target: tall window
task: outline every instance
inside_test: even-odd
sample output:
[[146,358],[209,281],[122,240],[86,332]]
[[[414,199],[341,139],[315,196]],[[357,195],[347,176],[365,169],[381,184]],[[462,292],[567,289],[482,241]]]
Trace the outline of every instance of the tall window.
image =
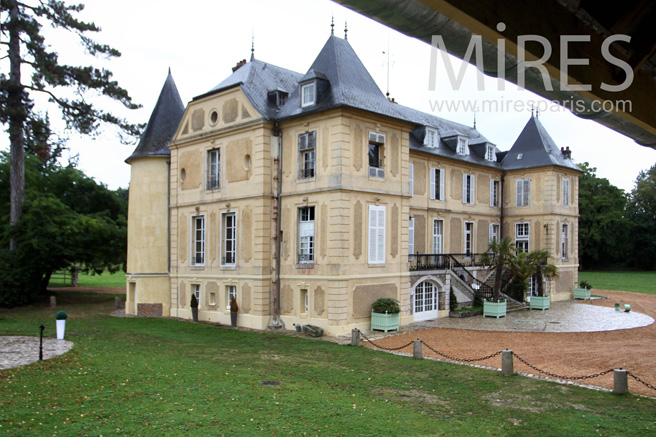
[[530,223],[515,223],[515,245],[518,252],[529,252],[530,232]]
[[458,138],[457,147],[457,154],[462,155],[469,155],[468,139],[460,137]]
[[315,104],[316,100],[316,91],[315,82],[307,84],[301,86],[301,107],[309,106]]
[[191,264],[195,266],[200,266],[204,265],[205,245],[205,217],[202,215],[192,217],[192,247]]
[[369,177],[375,177],[384,178],[385,174],[383,162],[383,150],[385,142],[385,135],[373,132],[369,132],[368,150],[369,168]]
[[520,179],[516,181],[516,207],[530,206],[530,179]]
[[316,131],[301,133],[298,137],[299,159],[299,179],[312,178],[315,176],[315,163],[316,135]]
[[381,206],[369,205],[369,221],[368,232],[369,236],[368,245],[368,260],[369,264],[385,264],[385,230],[386,206]]
[[237,243],[236,230],[236,213],[224,213],[222,217],[223,232],[222,235],[222,265],[227,266],[236,265],[236,247]]
[[415,221],[413,217],[409,217],[409,229],[408,236],[409,240],[408,247],[408,251],[410,256],[410,260],[412,260],[415,252]]
[[201,305],[201,285],[199,284],[194,284],[192,285],[193,289],[193,292],[199,304],[200,307]]
[[437,200],[445,200],[445,194],[444,196],[445,188],[445,170],[437,168],[430,168],[430,198]]
[[300,305],[300,312],[303,314],[307,314],[309,311],[309,293],[307,289],[301,289],[300,292],[300,296],[301,300]]
[[475,176],[470,174],[463,174],[463,203],[468,204],[475,204]]
[[569,178],[563,178],[562,181],[562,202],[563,206],[569,206],[569,201],[570,189]]
[[473,236],[474,222],[465,222],[464,245],[464,251],[466,256],[470,256],[473,252]]
[[410,196],[414,196],[414,164],[410,163],[409,166],[409,190]]
[[529,278],[529,284],[528,289],[527,291],[529,295],[533,296],[537,296],[538,292],[538,281],[536,275],[534,275]]
[[496,223],[492,223],[494,224],[490,224],[489,231],[489,240],[492,241],[499,241],[499,237],[500,225]]
[[568,224],[562,224],[561,233],[561,247],[562,259],[564,260],[568,259],[568,241],[569,239]]
[[299,242],[298,263],[314,263],[314,245],[315,223],[315,209],[313,205],[312,207],[305,207],[299,208]]
[[444,242],[444,221],[442,220],[435,219],[433,223],[433,254],[442,254],[444,251],[443,240]]
[[237,299],[237,287],[234,285],[227,285],[226,288],[226,309],[230,311],[230,304],[232,300],[232,298]]
[[500,184],[499,180],[495,180],[491,179],[490,182],[490,206],[493,207],[498,207],[499,205],[499,200]]
[[220,187],[220,149],[216,149],[208,150],[207,155],[207,189],[209,190],[216,189]]
[[432,148],[438,148],[439,146],[438,138],[437,134],[437,130],[429,127],[426,127],[426,132],[424,141],[424,145],[427,147]]

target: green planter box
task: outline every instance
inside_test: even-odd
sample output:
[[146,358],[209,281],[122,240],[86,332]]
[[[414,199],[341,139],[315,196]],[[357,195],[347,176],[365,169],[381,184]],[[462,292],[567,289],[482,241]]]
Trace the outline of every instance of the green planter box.
[[550,297],[548,296],[531,296],[530,299],[530,310],[534,309],[545,310],[550,309]]
[[574,299],[590,300],[591,296],[591,291],[590,289],[580,288],[574,288]]
[[371,330],[381,330],[387,332],[393,330],[399,330],[399,314],[388,314],[376,313],[372,311],[371,316]]
[[493,302],[485,300],[484,303],[484,309],[483,313],[484,317],[495,317],[497,318],[506,316],[506,311],[507,305],[506,301]]

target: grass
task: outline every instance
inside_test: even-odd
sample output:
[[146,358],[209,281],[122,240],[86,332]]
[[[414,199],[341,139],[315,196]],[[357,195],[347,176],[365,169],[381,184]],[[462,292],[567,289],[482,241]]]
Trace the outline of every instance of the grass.
[[[125,272],[121,271],[113,273],[106,271],[100,275],[96,275],[79,272],[79,286],[84,287],[125,287],[126,283],[126,279]],[[49,287],[70,287],[70,274],[66,282],[61,278],[53,278],[49,283]]]
[[583,271],[579,273],[579,281],[586,281],[590,283],[593,289],[623,291],[635,292],[656,295],[656,272],[611,271]]
[[[647,435],[656,427],[655,400],[626,395],[622,396],[517,376],[504,378],[500,372],[393,355],[369,349],[283,335],[272,332],[249,332],[167,319],[115,318],[105,315],[112,311],[113,296],[58,292],[59,308],[68,312],[67,337],[76,347],[63,356],[22,367],[0,371],[0,435],[205,435],[310,434],[345,435],[593,435]],[[37,335],[39,325],[45,323],[47,336],[54,336],[54,311],[45,304],[0,311],[0,335]]]

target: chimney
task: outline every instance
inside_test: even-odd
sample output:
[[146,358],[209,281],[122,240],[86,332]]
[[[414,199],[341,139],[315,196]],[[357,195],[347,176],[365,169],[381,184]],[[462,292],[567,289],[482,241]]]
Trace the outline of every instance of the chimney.
[[233,73],[237,71],[240,68],[247,63],[245,59],[244,59],[240,61],[236,64],[236,66],[232,68]]
[[571,161],[571,151],[569,147],[567,146],[566,148],[562,148],[561,146],[561,152],[563,155],[565,159],[570,159]]

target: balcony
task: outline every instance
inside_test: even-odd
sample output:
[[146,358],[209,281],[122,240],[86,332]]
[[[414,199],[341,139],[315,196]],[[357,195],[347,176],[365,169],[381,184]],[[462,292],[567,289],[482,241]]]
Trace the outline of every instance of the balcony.
[[458,266],[468,267],[479,266],[487,266],[481,260],[483,254],[415,254],[409,256],[409,271],[417,271],[440,270],[452,269]]

